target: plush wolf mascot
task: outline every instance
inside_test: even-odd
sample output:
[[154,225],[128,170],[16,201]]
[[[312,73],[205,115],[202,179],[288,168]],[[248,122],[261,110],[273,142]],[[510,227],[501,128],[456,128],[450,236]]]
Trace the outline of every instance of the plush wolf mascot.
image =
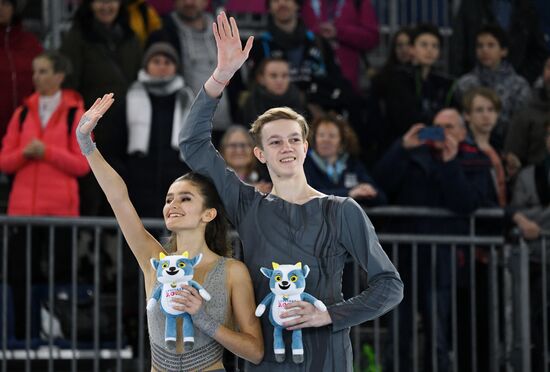
[[184,349],[187,351],[193,349],[194,343],[194,332],[192,318],[188,313],[173,309],[171,301],[172,297],[177,295],[177,291],[181,289],[182,285],[186,284],[193,287],[198,290],[200,295],[208,302],[211,298],[210,294],[197,282],[192,280],[194,272],[194,267],[202,260],[202,253],[190,259],[187,251],[180,255],[171,255],[167,256],[160,252],[159,259],[152,258],[150,261],[154,269],[156,270],[157,280],[160,284],[155,289],[152,296],[148,301],[147,306],[147,310],[152,310],[160,298],[160,304],[162,311],[166,314],[165,333],[165,340],[166,344],[169,349],[175,349],[176,343],[176,318],[183,318],[183,333]]
[[[318,309],[322,311],[327,311],[326,306],[319,300],[304,291],[306,283],[305,279],[308,275],[310,270],[307,265],[302,266],[301,261],[294,265],[280,265],[274,262],[272,262],[273,270],[262,267],[260,270],[264,276],[270,279],[270,285],[271,293],[266,296],[256,308],[255,315],[260,318],[269,305],[269,317],[270,321],[274,327],[274,341],[273,339],[275,358],[277,362],[283,362],[285,359],[285,347],[282,334],[284,328],[283,322],[293,319],[295,317],[283,318],[279,317],[289,303],[300,301],[306,301],[311,303]],[[302,339],[302,331],[300,329],[292,331],[292,352],[293,362],[298,363],[302,363],[304,359],[304,353]]]

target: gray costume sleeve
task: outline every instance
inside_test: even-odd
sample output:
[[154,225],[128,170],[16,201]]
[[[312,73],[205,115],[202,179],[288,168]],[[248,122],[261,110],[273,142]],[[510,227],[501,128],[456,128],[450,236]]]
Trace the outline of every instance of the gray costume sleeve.
[[192,170],[210,178],[213,182],[224,204],[228,217],[233,225],[237,227],[242,216],[253,198],[256,191],[253,187],[242,182],[232,170],[228,169],[224,160],[215,148],[211,142],[212,120],[220,98],[210,98],[202,88],[195,99],[185,122],[179,134],[179,148],[183,159]]
[[339,241],[351,255],[359,266],[368,273],[368,287],[358,295],[345,301],[329,306],[328,310],[332,320],[333,331],[338,331],[376,318],[387,312],[400,303],[403,297],[403,284],[396,269],[380,246],[376,233],[372,224],[363,209],[352,199],[348,198],[343,204],[340,213],[337,217],[338,221],[337,225]]

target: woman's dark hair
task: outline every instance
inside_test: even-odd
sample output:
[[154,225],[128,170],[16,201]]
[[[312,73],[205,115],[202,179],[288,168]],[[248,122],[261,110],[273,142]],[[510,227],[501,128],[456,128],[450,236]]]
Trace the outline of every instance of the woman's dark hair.
[[346,152],[353,156],[358,156],[360,152],[360,148],[358,138],[354,130],[349,124],[341,115],[337,115],[333,113],[329,113],[318,118],[311,124],[310,138],[310,142],[314,150],[316,148],[315,137],[320,125],[330,123],[335,124],[339,131],[341,139],[341,146],[344,152]]
[[507,49],[509,46],[509,39],[507,34],[505,30],[497,24],[486,24],[481,27],[476,33],[475,38],[476,42],[480,35],[490,35],[498,41],[499,45],[502,49]]
[[27,3],[23,0],[3,0],[4,3],[10,3],[13,8],[13,14],[11,19],[10,22],[11,25],[16,25],[21,23],[22,21],[22,13]]
[[409,45],[412,40],[412,29],[406,26],[402,27],[394,33],[391,39],[390,46],[390,52],[386,61],[383,67],[385,69],[392,68],[401,64],[397,57],[396,51],[397,41],[398,37],[403,34],[409,36]]
[[273,62],[282,62],[288,65],[288,60],[285,59],[281,57],[267,57],[262,60],[258,65],[256,69],[255,74],[256,79],[261,76],[264,75],[266,66],[270,63]]
[[[210,250],[221,256],[229,256],[231,253],[230,245],[228,239],[228,232],[229,226],[224,207],[217,191],[210,179],[195,172],[190,172],[178,178],[174,182],[188,181],[198,188],[204,202],[203,208],[212,208],[216,209],[217,213],[216,217],[207,224],[205,232],[205,241]],[[172,233],[169,240],[167,248],[168,253],[177,251],[176,242],[176,234]]]
[[35,59],[42,58],[49,60],[52,65],[53,71],[56,73],[62,73],[68,76],[72,72],[72,68],[71,63],[69,59],[59,52],[54,50],[47,50],[35,57]]
[[443,42],[443,38],[440,32],[439,31],[438,27],[433,24],[429,23],[421,23],[416,26],[413,30],[411,37],[411,45],[414,45],[415,42],[418,37],[425,34],[429,34],[437,38],[441,47],[442,47]]
[[[83,0],[75,13],[74,18],[75,24],[79,26],[83,32],[83,34],[86,38],[94,40],[99,37],[91,30],[95,29],[92,26],[95,20],[95,16],[91,7],[94,0]],[[113,23],[121,27],[125,39],[132,37],[135,35],[129,24],[129,17],[126,4],[126,0],[118,0],[120,4],[118,14]]]

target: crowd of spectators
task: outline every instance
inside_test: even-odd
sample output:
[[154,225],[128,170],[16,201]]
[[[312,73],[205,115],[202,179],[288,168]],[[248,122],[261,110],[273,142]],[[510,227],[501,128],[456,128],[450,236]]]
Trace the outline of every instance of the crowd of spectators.
[[[303,114],[313,124],[305,169],[309,184],[323,192],[352,197],[367,207],[386,204],[446,208],[462,216],[482,207],[501,207],[527,240],[535,240],[548,226],[549,194],[550,56],[533,3],[527,0],[510,2],[462,1],[453,25],[448,67],[440,68],[445,40],[436,25],[423,23],[400,28],[393,36],[386,62],[370,77],[366,91],[360,83],[365,55],[379,44],[379,27],[372,0],[269,0],[258,7],[247,1],[183,0],[164,1],[80,0],[70,28],[63,36],[59,51],[42,54],[41,42],[22,27],[23,0],[0,0],[0,173],[0,183],[12,178],[11,188],[0,195],[0,205],[7,205],[7,215],[111,215],[108,205],[78,151],[71,133],[83,110],[106,92],[115,93],[115,102],[94,134],[103,154],[126,180],[139,215],[160,218],[166,187],[188,169],[177,152],[177,135],[192,101],[217,64],[216,48],[211,26],[214,12],[224,6],[229,12],[248,10],[261,13],[267,18],[266,29],[256,34],[251,55],[241,74],[231,81],[214,117],[213,142],[239,176],[268,193],[271,187],[268,173],[256,162],[247,129],[257,116],[273,106],[288,106]],[[466,233],[467,227],[462,219],[455,224],[420,219],[391,227],[418,233]],[[439,319],[445,322],[449,316],[449,256],[437,255]],[[65,179],[70,187],[67,200],[50,207],[57,199],[39,196]],[[430,250],[420,247],[419,265],[430,265]],[[439,365],[448,365],[447,345],[440,345]],[[448,328],[438,327],[438,340],[448,340]],[[400,311],[402,324],[410,324],[410,311]],[[430,309],[421,307],[427,325],[432,315]],[[430,277],[420,277],[420,285],[427,285]],[[405,283],[412,273],[400,271]],[[400,352],[406,354],[410,345],[401,345]],[[51,88],[44,89],[44,79],[50,79]],[[402,307],[410,306],[410,298],[405,297]],[[400,263],[413,259],[403,254]]]
[[[230,126],[239,125],[246,129],[257,115],[274,106],[288,106],[305,115],[315,127],[307,169],[311,179],[322,179],[321,189],[341,191],[351,184],[350,168],[358,178],[346,193],[369,205],[370,197],[351,189],[365,182],[377,192],[376,204],[402,204],[392,189],[383,187],[384,179],[371,178],[367,170],[377,168],[395,151],[395,140],[403,147],[419,123],[427,127],[436,125],[434,118],[440,110],[454,108],[463,122],[465,135],[454,139],[460,149],[466,144],[487,159],[487,171],[493,181],[489,188],[496,196],[496,200],[483,200],[483,206],[507,206],[515,177],[521,168],[544,161],[545,156],[544,133],[549,103],[550,72],[541,64],[546,58],[533,59],[529,65],[515,63],[514,46],[518,44],[510,35],[515,26],[516,12],[512,9],[498,13],[495,8],[489,24],[475,18],[468,21],[478,27],[466,55],[473,55],[475,64],[460,66],[461,76],[451,76],[440,68],[444,39],[435,25],[425,23],[403,27],[394,34],[387,59],[371,78],[366,91],[360,89],[361,61],[379,42],[379,29],[375,10],[371,1],[271,0],[251,11],[266,14],[266,30],[256,33],[255,43],[245,70],[230,84],[214,118],[214,142],[222,150],[220,140]],[[217,62],[210,26],[213,12],[221,7],[241,11],[249,9],[239,1],[177,0],[167,4],[161,1],[82,0],[76,10],[71,27],[63,36],[59,52],[70,60],[71,73],[66,75],[64,86],[75,90],[82,98],[85,107],[89,107],[95,98],[108,91],[119,97],[94,137],[112,163],[127,179],[135,201],[145,199],[142,215],[160,216],[154,209],[155,201],[162,202],[161,190],[169,179],[187,169],[175,150],[175,138],[191,101]],[[0,128],[4,147],[9,148],[12,136],[4,136],[8,123],[16,121],[24,101],[33,91],[32,59],[43,49],[35,36],[23,30],[20,16],[24,1],[1,0],[0,15],[3,48],[0,79],[3,83]],[[110,215],[92,177],[79,178],[80,215]],[[446,142],[421,140],[418,144],[428,146],[436,162],[443,162]],[[338,137],[333,154],[326,156],[319,155],[327,147],[326,132]],[[451,60],[447,70],[457,71],[459,60]],[[7,174],[15,173],[3,160],[1,170]],[[524,69],[539,72],[534,76],[521,76]],[[463,1],[458,16],[471,5]],[[324,136],[321,148],[315,136]],[[486,190],[478,190],[480,195],[493,195]],[[528,29],[536,30],[536,17]]]

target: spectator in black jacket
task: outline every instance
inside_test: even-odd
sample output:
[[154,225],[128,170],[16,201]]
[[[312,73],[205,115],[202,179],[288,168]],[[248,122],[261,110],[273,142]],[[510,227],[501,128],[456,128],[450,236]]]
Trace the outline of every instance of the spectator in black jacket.
[[303,115],[305,114],[305,107],[304,96],[294,84],[290,82],[289,65],[287,61],[281,58],[273,58],[269,57],[261,61],[256,71],[256,78],[254,83],[251,88],[241,111],[242,124],[247,126],[254,122],[258,116],[262,114],[270,108],[279,107],[289,107]]
[[[406,206],[445,208],[459,215],[469,214],[484,205],[494,205],[495,197],[490,171],[491,163],[475,144],[467,140],[467,131],[459,112],[454,109],[443,109],[434,117],[434,125],[444,129],[444,140],[429,141],[420,139],[419,135],[425,124],[414,124],[405,135],[394,143],[375,168],[376,179],[386,192],[391,203]],[[436,342],[438,371],[450,371],[451,323],[450,315],[451,305],[451,248],[447,245],[436,245],[435,267],[436,282],[432,284],[431,271],[432,252],[431,246],[419,244],[417,248],[416,260],[417,300],[418,310],[423,318],[425,342],[424,366],[431,372],[431,357],[432,343]],[[410,356],[413,325],[412,308],[413,258],[411,246],[401,246],[399,252],[399,266],[406,289],[404,299],[399,309],[399,364],[402,371],[409,371],[411,364]],[[468,232],[467,218],[415,218],[392,221],[392,228],[402,233],[428,234],[433,235],[464,234]],[[431,304],[432,296],[437,296],[437,316],[432,313]],[[391,352],[385,370],[393,370]],[[432,339],[432,330],[436,320],[436,340]]]
[[364,159],[369,164],[375,162],[387,148],[387,144],[380,141],[388,124],[387,121],[387,101],[393,93],[392,90],[400,83],[396,79],[400,76],[400,72],[405,67],[410,66],[412,58],[411,46],[412,30],[406,26],[397,31],[392,37],[390,45],[390,52],[383,66],[373,77],[368,91],[366,95],[367,99],[366,103],[367,109],[366,125],[355,126],[355,128],[360,140]]
[[514,168],[508,170],[515,174],[522,167],[539,163],[545,159],[546,155],[546,147],[545,140],[546,136],[545,123],[550,116],[550,54],[546,59],[542,72],[542,85],[533,89],[531,96],[527,103],[526,107],[517,113],[511,122],[507,137],[506,138],[504,149],[509,169],[513,164]]
[[284,58],[290,63],[290,78],[307,97],[307,102],[312,105],[311,110],[317,111],[321,109],[342,111],[349,108],[354,96],[351,86],[343,76],[339,67],[336,63],[334,54],[331,47],[326,40],[315,35],[312,31],[308,30],[299,17],[299,7],[298,0],[268,0],[270,17],[269,18],[267,30],[255,39],[253,48],[247,63],[249,68],[254,72],[262,60],[268,57]]
[[442,38],[436,26],[428,24],[421,24],[415,28],[411,37],[412,66],[404,66],[400,68],[396,68],[392,76],[387,81],[385,89],[377,91],[380,96],[374,98],[382,118],[381,123],[375,123],[384,127],[376,130],[380,153],[384,152],[395,140],[405,134],[414,123],[431,123],[436,113],[444,107],[457,106],[454,95],[454,79],[436,70],[435,65],[439,61]]
[[128,134],[127,186],[136,210],[140,216],[152,218],[162,218],[162,213],[157,206],[166,199],[166,191],[176,178],[190,170],[180,158],[177,148],[177,136],[186,118],[194,98],[192,90],[188,87],[180,73],[180,60],[174,48],[166,41],[151,44],[144,55],[142,68],[139,72],[137,80],[130,86],[125,99],[126,109],[126,122]]

